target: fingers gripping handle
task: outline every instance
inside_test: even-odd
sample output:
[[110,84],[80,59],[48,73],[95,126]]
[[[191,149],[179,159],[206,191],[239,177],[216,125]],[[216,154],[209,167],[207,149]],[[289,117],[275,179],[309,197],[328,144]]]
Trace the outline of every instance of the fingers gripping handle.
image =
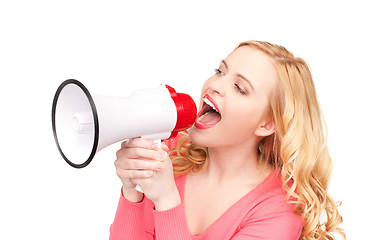
[[[161,149],[161,140],[159,139],[155,139],[157,140],[153,140],[155,144],[156,144],[159,149]],[[136,185],[135,189],[139,192],[144,193],[142,189],[139,185]]]

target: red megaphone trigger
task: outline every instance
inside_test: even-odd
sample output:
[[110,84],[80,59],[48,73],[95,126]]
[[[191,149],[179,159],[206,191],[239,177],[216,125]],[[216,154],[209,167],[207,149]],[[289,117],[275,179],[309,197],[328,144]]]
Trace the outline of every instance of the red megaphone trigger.
[[195,103],[192,98],[188,95],[183,93],[177,93],[174,88],[170,87],[169,85],[165,85],[169,92],[171,97],[173,100],[175,104],[177,112],[177,120],[176,125],[171,134],[170,138],[175,137],[178,133],[179,132],[187,129],[191,127],[194,123],[196,119],[197,113],[197,108]]

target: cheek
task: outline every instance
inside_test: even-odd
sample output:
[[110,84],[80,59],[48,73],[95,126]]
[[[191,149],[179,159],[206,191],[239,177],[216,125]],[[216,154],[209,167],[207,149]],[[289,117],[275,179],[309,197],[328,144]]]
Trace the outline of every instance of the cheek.
[[248,104],[244,103],[239,105],[235,104],[228,107],[224,117],[222,118],[223,122],[223,128],[225,128],[227,132],[231,132],[231,134],[251,134],[256,128],[259,124],[261,117],[261,109],[258,104]]
[[256,120],[255,119],[256,114],[253,113],[253,111],[228,111],[223,119],[223,124],[227,131],[233,131],[234,133],[239,132],[245,132],[253,127]]

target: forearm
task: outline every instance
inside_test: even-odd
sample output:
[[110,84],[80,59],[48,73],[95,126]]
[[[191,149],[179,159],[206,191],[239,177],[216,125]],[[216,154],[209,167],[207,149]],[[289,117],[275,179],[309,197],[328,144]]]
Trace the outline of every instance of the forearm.
[[191,240],[192,237],[189,231],[188,225],[186,219],[184,204],[180,202],[176,207],[163,211],[153,210],[155,226],[156,232],[155,230],[157,240],[169,240],[176,239],[187,240]]
[[155,206],[155,210],[158,211],[165,211],[174,208],[180,204],[181,204],[181,198],[175,182],[167,189],[162,189],[163,192],[161,197],[160,197],[156,199],[152,199],[153,202]]
[[[115,218],[110,228],[110,240],[129,239],[145,239],[144,223],[144,203],[142,202],[143,196],[132,194],[127,195],[131,199],[127,199],[121,194],[117,209]],[[140,202],[138,200],[141,198]],[[123,193],[125,194],[125,190]]]

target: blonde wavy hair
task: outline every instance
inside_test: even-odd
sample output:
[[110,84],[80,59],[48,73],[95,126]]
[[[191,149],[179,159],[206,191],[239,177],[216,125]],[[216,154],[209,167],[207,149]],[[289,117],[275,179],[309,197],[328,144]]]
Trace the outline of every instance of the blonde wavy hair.
[[[239,44],[236,49],[243,46],[249,46],[259,50],[271,57],[279,75],[280,83],[270,100],[270,106],[276,129],[275,133],[263,139],[259,144],[258,148],[260,162],[271,164],[280,170],[284,188],[287,192],[287,201],[295,204],[294,211],[303,218],[304,227],[300,240],[307,240],[322,239],[331,240],[335,239],[332,233],[337,233],[346,238],[344,231],[337,226],[343,221],[338,209],[339,204],[335,203],[327,191],[333,165],[327,146],[327,130],[318,102],[314,85],[309,67],[303,59],[296,57],[284,47],[261,41],[247,41]],[[208,153],[207,148],[191,142],[186,134],[170,152],[174,168],[174,175],[178,176],[187,173],[195,173],[203,171],[208,165]],[[326,134],[324,134],[323,128],[326,128]]]

